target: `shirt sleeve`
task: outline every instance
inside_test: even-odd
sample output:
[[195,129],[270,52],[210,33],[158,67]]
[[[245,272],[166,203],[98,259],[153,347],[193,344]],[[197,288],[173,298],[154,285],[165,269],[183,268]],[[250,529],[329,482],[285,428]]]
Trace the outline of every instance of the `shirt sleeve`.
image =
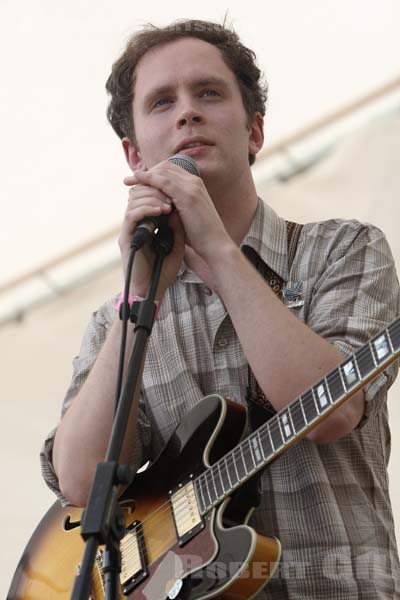
[[[73,360],[73,376],[62,405],[61,416],[65,414],[87,377],[107,336],[107,332],[115,316],[115,312],[113,308],[116,298],[113,298],[102,306],[98,311],[94,312],[83,337],[79,353]],[[58,428],[54,428],[46,437],[40,455],[42,474],[47,485],[56,495],[63,506],[69,504],[61,492],[57,476],[54,469],[52,457],[55,435]],[[142,399],[140,397],[138,413],[138,425],[135,446],[130,467],[136,471],[147,459],[151,436],[150,424],[144,411]]]
[[[399,316],[399,285],[392,253],[384,234],[376,227],[352,221],[342,223],[338,228],[326,268],[314,288],[307,323],[311,328],[334,345],[347,356],[366,343],[369,339],[383,330]],[[398,372],[398,362],[396,361],[381,373],[364,388],[365,410],[359,426],[363,426],[380,411],[386,400],[387,389],[393,384]]]

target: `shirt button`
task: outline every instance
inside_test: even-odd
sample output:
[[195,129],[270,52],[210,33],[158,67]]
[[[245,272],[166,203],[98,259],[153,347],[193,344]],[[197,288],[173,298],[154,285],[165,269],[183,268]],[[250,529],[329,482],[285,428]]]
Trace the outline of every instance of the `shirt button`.
[[227,346],[228,342],[226,338],[222,337],[219,340],[218,338],[217,344],[219,348],[225,348]]

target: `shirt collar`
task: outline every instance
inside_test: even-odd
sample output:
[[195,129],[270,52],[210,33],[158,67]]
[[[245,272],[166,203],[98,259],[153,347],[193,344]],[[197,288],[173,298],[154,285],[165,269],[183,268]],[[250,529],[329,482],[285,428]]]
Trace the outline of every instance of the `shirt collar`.
[[281,277],[286,282],[288,278],[287,228],[286,222],[268,205],[263,200],[259,198],[258,205],[252,223],[248,232],[243,241],[242,246],[250,246],[270,268]]
[[[285,220],[278,216],[276,212],[261,199],[259,197],[257,208],[249,230],[242,243],[241,247],[248,246],[252,248],[268,266],[280,276],[286,282],[288,278],[287,232]],[[188,269],[184,261],[183,261],[176,277],[183,280],[188,283],[198,283],[202,281],[197,275]]]

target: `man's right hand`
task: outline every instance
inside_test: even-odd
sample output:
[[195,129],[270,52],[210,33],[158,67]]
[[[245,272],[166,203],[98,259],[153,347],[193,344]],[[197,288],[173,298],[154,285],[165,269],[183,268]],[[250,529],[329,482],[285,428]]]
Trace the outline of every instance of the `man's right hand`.
[[[159,190],[145,185],[137,185],[130,188],[127,208],[124,217],[119,238],[119,243],[123,268],[125,277],[130,253],[130,246],[133,234],[139,222],[146,217],[155,217],[163,215],[170,215],[168,222],[174,233],[174,245],[172,251],[165,259],[157,292],[157,300],[161,300],[167,288],[172,284],[175,279],[183,258],[185,246],[184,239],[184,232],[180,217],[177,212],[173,212],[171,199]],[[130,294],[146,297],[148,290],[155,257],[154,252],[147,243],[142,249],[138,251],[135,257],[131,279]]]

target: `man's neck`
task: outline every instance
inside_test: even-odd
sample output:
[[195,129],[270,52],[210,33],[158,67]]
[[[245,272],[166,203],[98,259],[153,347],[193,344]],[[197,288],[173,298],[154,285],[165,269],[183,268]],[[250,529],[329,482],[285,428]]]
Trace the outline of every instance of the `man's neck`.
[[247,234],[253,220],[258,204],[258,198],[255,186],[250,171],[244,177],[242,181],[236,181],[227,189],[225,188],[221,193],[210,191],[210,194],[216,209],[228,233],[234,242],[239,246]]
[[[229,235],[236,245],[240,246],[249,231],[252,222],[258,205],[258,199],[254,183],[250,176],[249,185],[237,186],[227,191],[225,187],[223,195],[210,189],[210,194],[217,211]],[[200,269],[204,275],[204,270],[208,270],[204,262],[193,249],[187,247],[185,253],[185,262],[188,267],[200,275]]]

